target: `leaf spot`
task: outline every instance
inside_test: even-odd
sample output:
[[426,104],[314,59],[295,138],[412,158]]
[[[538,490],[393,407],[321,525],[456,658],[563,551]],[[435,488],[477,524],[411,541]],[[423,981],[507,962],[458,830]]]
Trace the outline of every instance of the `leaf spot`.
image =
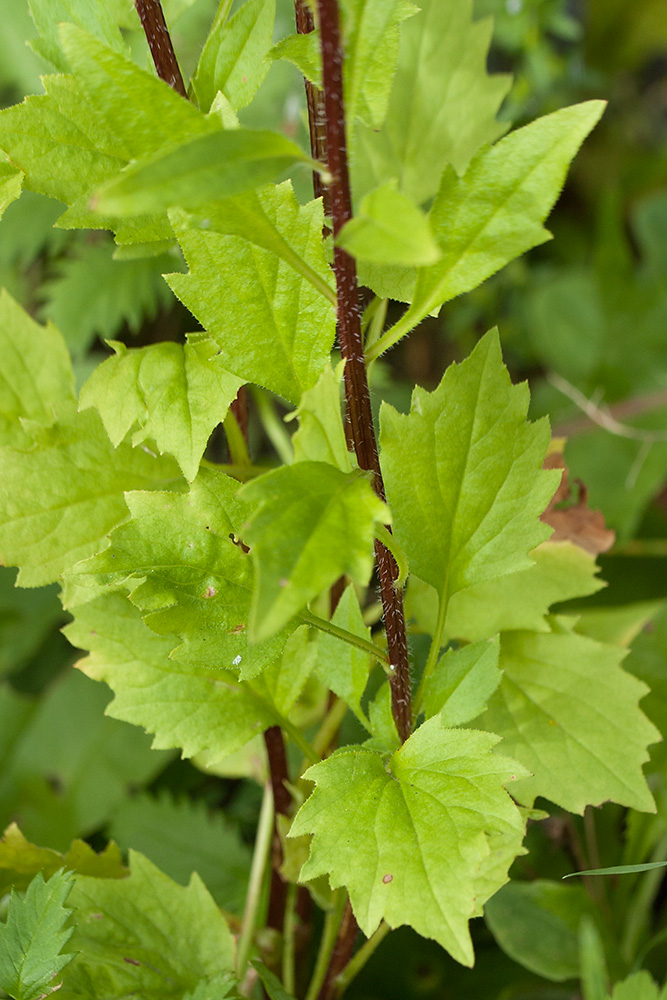
[[205,593],[203,598],[211,598],[217,595],[217,590],[212,586],[208,586]]
[[128,957],[124,957],[124,962],[131,965],[140,967],[141,966],[141,962],[132,958]]
[[382,881],[385,885],[393,881],[393,874],[388,873],[383,876]]
[[234,666],[238,666],[241,662],[242,658],[240,654],[234,658],[232,662]]

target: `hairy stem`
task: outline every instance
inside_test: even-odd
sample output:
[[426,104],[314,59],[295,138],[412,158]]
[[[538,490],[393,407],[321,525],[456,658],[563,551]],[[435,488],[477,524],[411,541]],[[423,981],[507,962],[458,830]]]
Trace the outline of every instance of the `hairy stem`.
[[[355,260],[339,247],[334,247],[334,272],[336,277],[338,334],[341,352],[346,361],[344,373],[348,419],[357,459],[361,468],[372,472],[375,491],[383,500],[385,496],[373,423],[361,328],[361,314]],[[337,0],[318,0],[318,6],[323,64],[324,97],[326,124],[327,163],[331,179],[329,186],[334,237],[352,216],[346,139],[342,69],[343,61]],[[376,541],[375,546],[390,661],[392,672],[390,679],[393,713],[400,739],[404,742],[412,731],[410,673],[402,595],[393,585],[399,571],[391,553],[381,542]]]
[[389,659],[385,651],[371,642],[344,629],[332,622],[314,615],[308,611],[302,611],[299,616],[301,620],[315,628],[333,636],[369,654],[377,661],[383,664],[389,664]]
[[187,97],[185,86],[166,24],[160,0],[135,0],[135,5],[142,24],[158,76],[184,97]]

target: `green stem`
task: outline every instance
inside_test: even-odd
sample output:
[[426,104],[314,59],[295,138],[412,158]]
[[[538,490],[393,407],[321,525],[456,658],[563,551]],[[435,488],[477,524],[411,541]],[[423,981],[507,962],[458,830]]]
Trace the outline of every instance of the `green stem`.
[[298,617],[304,622],[345,642],[362,650],[372,656],[380,663],[389,665],[389,657],[387,653],[373,643],[342,628],[327,620],[314,615],[308,611],[302,611]]
[[426,685],[435,670],[439,657],[445,625],[448,604],[445,593],[439,601],[438,617],[427,660],[414,702],[414,718],[417,718],[422,707],[423,703]]
[[[336,293],[317,272],[308,265],[306,261],[301,258],[286,241],[280,241],[283,245],[282,250],[282,255],[284,259],[336,308],[337,306],[337,297]],[[322,164],[313,164],[321,169]]]
[[295,990],[295,955],[296,903],[298,887],[294,882],[288,885],[283,932],[283,943],[282,966],[283,984],[287,993],[294,996]]
[[264,790],[254,850],[248,890],[238,944],[237,959],[237,975],[240,980],[244,976],[257,923],[263,884],[273,838],[274,807],[271,786],[267,783]]
[[393,582],[394,587],[399,590],[403,589],[409,572],[409,568],[407,558],[401,547],[396,540],[394,535],[389,531],[385,525],[377,523],[375,527],[375,537],[390,551],[396,562],[399,571],[399,575]]
[[396,323],[373,343],[365,354],[366,365],[369,365],[384,353],[412,330],[423,317],[419,315],[416,318],[410,315],[411,311],[409,308]]
[[364,943],[345,968],[335,979],[335,984],[337,988],[337,996],[340,997],[370,958],[391,928],[383,920],[373,935]]
[[335,946],[347,899],[344,890],[335,890],[332,909],[326,914],[324,926],[315,967],[305,1000],[316,1000],[325,979],[330,959]]
[[272,399],[266,391],[253,387],[253,395],[259,416],[265,431],[281,460],[285,464],[291,464],[294,459],[294,452],[290,436],[283,422],[277,413]]
[[389,299],[376,297],[368,308],[369,320],[365,340],[365,345],[368,350],[381,336],[386,317]]
[[232,464],[241,467],[250,467],[251,463],[246,440],[232,410],[230,409],[224,419],[223,425],[227,441]]

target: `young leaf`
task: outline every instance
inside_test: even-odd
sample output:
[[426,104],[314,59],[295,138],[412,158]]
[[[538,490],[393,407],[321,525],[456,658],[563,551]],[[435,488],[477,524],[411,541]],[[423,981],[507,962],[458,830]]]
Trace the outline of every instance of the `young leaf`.
[[[276,258],[273,244],[263,250],[249,242],[249,223],[240,221],[236,213],[234,231],[244,235],[224,235],[190,227],[174,215],[174,230],[191,269],[188,275],[168,275],[169,286],[202,324],[219,346],[223,365],[239,378],[265,386],[295,404],[299,402],[303,391],[312,387],[327,364],[335,333],[335,311],[329,301],[285,261]],[[322,208],[319,200],[300,207],[289,185],[263,189],[259,194],[262,209],[269,221],[269,232],[262,230],[267,240],[275,228],[281,238],[320,278],[325,287],[332,278],[322,250]],[[264,236],[259,246],[267,246]],[[253,338],[246,335],[252,328]]]
[[250,545],[257,576],[250,621],[251,634],[256,642],[273,635],[314,597],[330,586],[344,573],[361,584],[366,584],[372,571],[374,530],[376,522],[389,523],[390,514],[386,506],[377,497],[367,479],[358,472],[347,474],[329,465],[318,462],[299,462],[294,465],[282,467],[262,476],[243,487],[240,495],[247,501],[260,504],[260,508],[243,531],[243,538]]
[[488,333],[465,362],[450,367],[433,394],[416,387],[409,416],[402,415],[384,403],[381,412],[381,457],[388,497],[394,516],[396,536],[417,576],[437,589],[442,608],[457,591],[529,566],[529,551],[548,536],[548,528],[538,520],[557,486],[558,476],[540,469],[550,434],[545,423],[530,424],[525,421],[529,399],[527,385],[512,386],[502,362],[497,333]]
[[239,512],[248,510],[235,497],[239,484],[212,470],[203,470],[187,494],[141,492],[125,494],[131,519],[111,534],[109,548],[77,568],[83,574],[100,574],[102,581],[129,585],[132,602],[144,612],[144,619],[157,634],[188,637],[192,643],[174,657],[195,667],[238,671],[242,679],[253,677],[280,655],[289,632],[285,630],[265,642],[248,646],[247,632],[252,588],[252,565],[248,556],[232,539],[238,528]]
[[207,113],[218,92],[222,92],[237,111],[249,104],[268,71],[270,63],[265,59],[272,45],[275,16],[275,0],[247,0],[228,22],[218,15],[203,48],[192,83],[200,108]]
[[184,758],[207,751],[211,765],[245,745],[254,735],[279,722],[280,718],[244,685],[239,684],[236,674],[229,670],[212,671],[202,667],[186,666],[169,658],[174,638],[158,636],[145,625],[138,610],[122,595],[112,594],[75,609],[75,621],[65,629],[69,639],[80,648],[90,650],[91,655],[79,663],[79,667],[93,679],[105,681],[116,695],[107,709],[107,714],[144,728],[154,734],[153,748],[181,748]]
[[0,373],[0,440],[4,445],[19,444],[26,438],[19,422],[23,417],[45,427],[52,426],[57,412],[75,399],[71,361],[63,338],[53,325],[41,326],[3,289],[0,293],[0,353],[2,357],[2,369]]
[[71,410],[50,428],[30,427],[34,445],[29,451],[0,447],[3,476],[0,485],[0,551],[3,563],[20,567],[19,586],[39,586],[56,580],[64,571],[104,546],[107,533],[128,516],[123,493],[127,490],[159,488],[179,479],[177,467],[169,459],[158,459],[142,449],[123,444],[114,450],[95,410],[77,414]]
[[600,118],[605,106],[603,101],[589,101],[548,115],[510,134],[495,145],[477,155],[462,178],[450,166],[445,170],[429,216],[432,231],[443,252],[440,262],[418,270],[412,304],[405,314],[369,351],[369,358],[376,357],[395,343],[435,309],[451,299],[476,287],[514,258],[551,237],[543,224],[560,193],[568,166],[585,138]]
[[[317,637],[317,655],[316,672],[332,691],[346,702],[350,708],[365,727],[369,729],[369,724],[361,705],[361,699],[365,690],[371,665],[370,656],[352,645],[345,645],[337,638],[325,632],[318,632]],[[331,619],[334,624],[370,642],[371,629],[365,626],[354,587],[350,584],[344,592]]]
[[116,355],[98,366],[80,391],[80,410],[95,406],[115,448],[133,429],[132,446],[153,440],[160,452],[175,456],[186,480],[192,481],[196,475],[211,432],[222,421],[242,382],[224,369],[215,344],[207,336],[194,334],[185,345],[166,342],[128,351],[122,343],[110,342]]
[[109,833],[124,848],[132,847],[146,856],[166,874],[180,884],[185,886],[194,870],[198,873],[218,905],[226,910],[242,914],[250,871],[251,852],[241,840],[239,830],[219,811],[210,813],[203,802],[184,798],[175,801],[165,793],[157,797],[146,794],[129,797],[114,814]]
[[[647,687],[618,666],[624,651],[570,632],[564,624],[554,623],[550,633],[515,632],[502,635],[499,665],[504,677],[486,712],[477,723],[503,736],[503,747],[532,772],[532,776],[518,781],[513,793],[518,800],[530,804],[539,794],[572,812],[582,813],[587,804],[597,805],[609,799],[639,810],[652,812],[655,807],[640,766],[649,757],[646,745],[658,741],[659,733],[637,706]],[[562,760],[568,760],[568,769],[563,769]]]
[[326,462],[347,473],[353,470],[353,458],[348,450],[343,422],[341,395],[342,363],[334,372],[330,364],[327,364],[315,385],[303,392],[298,408],[286,418],[291,420],[297,417],[299,426],[292,438],[295,462],[306,461]]
[[412,267],[433,264],[441,258],[442,252],[431,231],[428,220],[417,206],[397,190],[395,181],[390,181],[363,197],[357,213],[343,228],[336,241],[338,245],[359,260],[375,264],[385,264]]
[[510,833],[514,846],[491,892],[505,882],[507,867],[520,848],[524,821],[503,786],[521,773],[511,760],[491,752],[498,739],[489,733],[445,729],[437,717],[425,722],[388,760],[372,750],[361,747],[346,747],[305,773],[317,785],[296,816],[289,835],[314,834],[310,856],[300,876],[307,880],[327,873],[332,887],[346,885],[360,929],[369,937],[383,918],[393,927],[409,923],[418,933],[435,939],[461,963],[471,965],[474,957],[467,924],[478,904],[477,876],[490,851],[489,833]]
[[60,984],[57,979],[64,968],[74,958],[72,954],[62,955],[61,951],[72,935],[72,930],[63,928],[72,911],[64,905],[72,887],[70,874],[59,870],[46,883],[41,874],[35,875],[23,899],[12,893],[9,904],[6,923],[0,926],[0,988],[16,1000],[38,1000],[56,991]]
[[0,892],[5,893],[12,887],[19,891],[27,889],[32,878],[41,872],[47,879],[63,868],[76,873],[103,878],[123,878],[129,873],[123,864],[118,846],[111,841],[99,855],[84,841],[76,839],[65,853],[31,844],[23,835],[16,824],[12,823],[5,831],[0,842]]
[[[369,121],[367,126],[359,126],[354,139],[353,180],[357,197],[392,178],[397,178],[400,192],[419,205],[435,195],[444,166],[449,162],[460,174],[465,170],[474,152],[483,144],[493,142],[505,129],[494,119],[512,81],[507,75],[487,76],[486,58],[492,32],[491,19],[472,23],[472,0],[448,3],[437,0],[419,0],[419,11],[401,29],[398,63],[383,129],[378,132],[379,121]],[[368,7],[393,7],[376,1]]]
[[498,668],[499,642],[497,637],[492,641],[484,641],[446,652],[439,661],[425,691],[425,710],[427,718],[438,714],[445,726],[452,727],[465,724],[476,718],[485,710],[487,702],[499,685],[502,675]]
[[164,1000],[165,996],[178,997],[196,988],[200,980],[234,970],[234,939],[220,911],[197,875],[193,875],[186,889],[177,885],[145,858],[133,851],[130,855],[131,877],[121,880],[105,880],[83,877],[77,879],[70,898],[76,910],[76,928],[70,946],[80,954],[68,970],[65,987],[74,993],[97,997],[139,995],[144,1000]]
[[31,42],[32,48],[58,70],[64,73],[71,71],[71,64],[63,51],[59,34],[59,28],[62,23],[74,24],[97,38],[106,46],[118,53],[125,54],[126,48],[110,5],[93,3],[88,0],[29,0],[29,7],[40,38]]

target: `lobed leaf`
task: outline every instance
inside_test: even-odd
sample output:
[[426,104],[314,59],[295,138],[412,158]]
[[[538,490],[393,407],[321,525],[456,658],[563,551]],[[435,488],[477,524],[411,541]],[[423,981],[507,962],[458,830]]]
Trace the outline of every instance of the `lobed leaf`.
[[[506,881],[507,868],[520,849],[524,821],[502,785],[525,772],[507,758],[491,752],[498,738],[488,733],[445,729],[437,717],[425,722],[389,759],[365,747],[346,747],[308,770],[305,775],[317,785],[297,814],[289,836],[313,834],[310,855],[300,874],[305,881],[327,873],[332,889],[345,884],[360,928],[369,937],[384,918],[391,927],[409,924],[423,936],[434,938],[459,961],[470,966],[474,960],[467,922],[484,899]],[[508,835],[493,880],[486,864],[494,834]]]
[[346,474],[330,465],[319,462],[300,462],[274,470],[243,486],[240,496],[249,502],[258,504],[259,508],[243,530],[244,540],[250,545],[256,576],[250,620],[251,635],[256,642],[266,639],[280,629],[314,597],[329,587],[344,573],[363,585],[367,583],[373,567],[373,542],[376,523],[388,523],[390,512],[376,495],[367,479],[358,472]]
[[99,855],[83,840],[74,840],[66,852],[62,853],[50,848],[39,847],[29,842],[23,835],[16,824],[12,823],[5,831],[0,842],[0,891],[4,893],[11,887],[19,891],[27,889],[32,879],[39,873],[49,878],[62,869],[79,874],[94,876],[100,878],[123,878],[129,873],[123,864],[118,846],[111,841]]

